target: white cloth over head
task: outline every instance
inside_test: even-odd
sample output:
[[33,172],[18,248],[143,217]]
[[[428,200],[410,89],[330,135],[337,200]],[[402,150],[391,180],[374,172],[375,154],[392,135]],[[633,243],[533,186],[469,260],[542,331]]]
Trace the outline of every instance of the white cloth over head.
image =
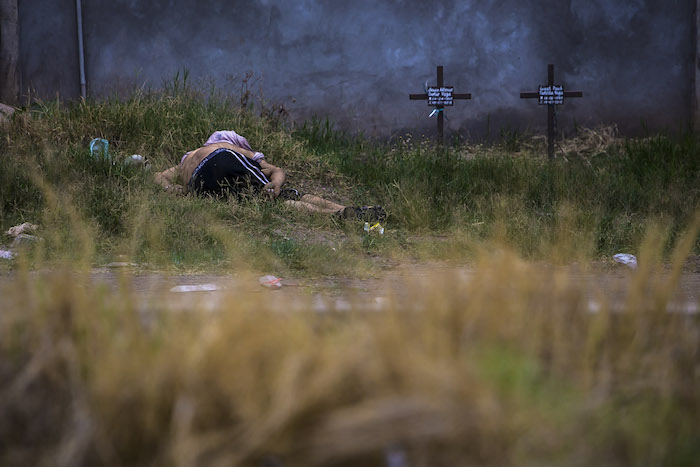
[[[229,143],[244,149],[252,151],[253,150],[246,138],[232,130],[220,130],[213,133],[204,144],[204,146],[220,143]],[[254,152],[253,160],[257,162],[265,157],[263,153],[259,152]],[[181,163],[189,154],[193,151],[190,151],[181,157]]]
[[[232,144],[245,149],[253,151],[253,150],[246,138],[232,130],[221,130],[213,133],[204,145],[205,146],[223,142]],[[264,154],[260,152],[255,152],[253,159],[254,161],[258,161],[264,158]]]

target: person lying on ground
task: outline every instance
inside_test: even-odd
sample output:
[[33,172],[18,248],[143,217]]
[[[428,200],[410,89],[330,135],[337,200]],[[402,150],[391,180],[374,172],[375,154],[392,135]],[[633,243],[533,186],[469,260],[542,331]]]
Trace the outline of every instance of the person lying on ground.
[[[282,189],[287,177],[284,170],[267,162],[263,154],[252,150],[247,140],[233,131],[217,131],[211,135],[204,146],[185,154],[179,164],[155,175],[155,181],[171,193],[185,194],[190,193],[220,197],[229,194],[240,194],[246,191],[261,192],[275,199],[281,199],[285,204],[306,211],[332,214],[347,219],[359,219],[369,221],[383,220],[387,214],[381,206],[344,206],[314,195],[300,193],[294,189]],[[178,178],[184,185],[176,184]]]

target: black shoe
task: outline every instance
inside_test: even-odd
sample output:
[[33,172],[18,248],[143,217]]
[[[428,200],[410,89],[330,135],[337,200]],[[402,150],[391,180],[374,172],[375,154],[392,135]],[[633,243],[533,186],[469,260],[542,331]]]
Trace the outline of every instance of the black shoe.
[[377,222],[384,221],[387,216],[386,212],[379,204],[374,206],[364,206],[360,208],[359,216],[361,220],[368,222]]
[[367,222],[376,222],[383,221],[387,216],[386,211],[381,206],[377,205],[375,206],[364,206],[360,207],[346,206],[343,210],[338,212],[339,216],[344,219],[359,220]]
[[357,208],[350,206],[346,206],[346,207],[336,212],[335,216],[336,215],[341,219],[347,220],[352,219],[352,220],[357,219]]
[[300,200],[303,195],[296,190],[297,189],[286,188],[282,189],[278,198],[278,199],[285,200],[292,200],[296,201]]

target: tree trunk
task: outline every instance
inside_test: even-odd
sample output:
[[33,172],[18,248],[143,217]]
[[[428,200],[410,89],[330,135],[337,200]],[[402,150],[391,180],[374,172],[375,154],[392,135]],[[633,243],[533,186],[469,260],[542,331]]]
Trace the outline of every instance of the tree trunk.
[[19,89],[19,43],[18,20],[18,0],[0,0],[0,103],[16,105],[18,101]]

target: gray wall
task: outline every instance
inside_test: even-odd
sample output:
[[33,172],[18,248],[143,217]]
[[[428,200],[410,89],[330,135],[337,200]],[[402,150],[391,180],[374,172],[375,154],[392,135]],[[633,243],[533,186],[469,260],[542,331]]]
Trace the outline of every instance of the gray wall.
[[77,43],[75,1],[71,0],[38,1],[34,0],[18,0],[19,14],[19,33],[21,93],[39,97],[43,99],[54,98],[58,95],[62,98],[74,98],[80,95],[79,72]]
[[[448,132],[474,137],[497,133],[499,128],[540,128],[546,124],[546,112],[532,100],[519,100],[519,91],[534,91],[547,80],[546,63],[555,63],[555,81],[571,90],[582,90],[585,98],[569,100],[558,112],[560,126],[571,129],[574,123],[590,126],[600,123],[616,123],[627,133],[639,132],[643,124],[652,129],[671,128],[690,122],[693,107],[695,66],[695,0],[486,0],[457,1],[451,0],[341,1],[305,0],[193,1],[83,0],[86,59],[89,93],[98,96],[144,83],[157,88],[185,67],[194,81],[213,77],[222,88],[251,71],[260,78],[266,98],[285,103],[295,121],[315,115],[328,116],[340,127],[379,136],[397,135],[407,131],[434,135],[436,120],[427,118],[430,110],[424,101],[409,101],[408,94],[422,92],[425,80],[434,85],[436,64],[445,66],[445,84],[455,86],[455,92],[472,92],[472,101],[458,101],[446,111]],[[33,86],[41,96],[78,97],[79,91],[74,1],[19,0],[23,87]]]

